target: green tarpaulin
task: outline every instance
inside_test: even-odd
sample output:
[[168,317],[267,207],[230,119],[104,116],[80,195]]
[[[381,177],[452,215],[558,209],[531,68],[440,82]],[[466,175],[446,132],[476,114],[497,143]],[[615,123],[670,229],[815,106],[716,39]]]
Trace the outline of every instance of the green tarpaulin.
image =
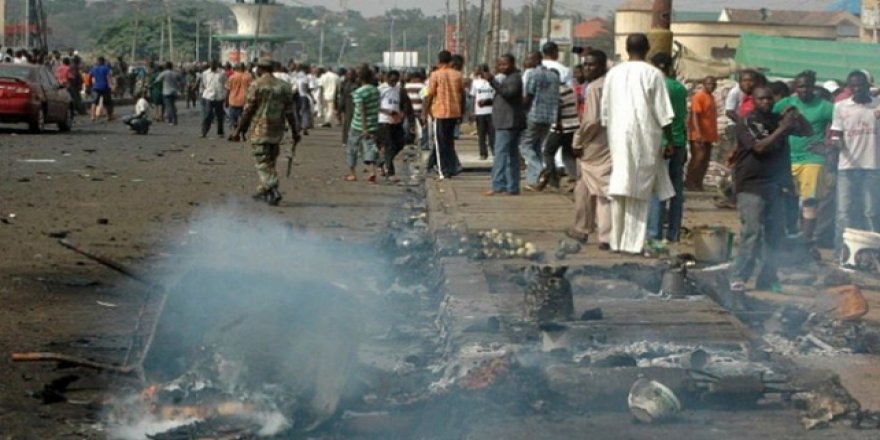
[[875,79],[880,72],[880,45],[855,42],[831,41],[769,36],[747,33],[742,35],[735,59],[738,66],[764,69],[768,76],[792,78],[804,70],[814,70],[819,80],[831,80],[844,81],[850,72],[857,69],[864,69],[870,72]]

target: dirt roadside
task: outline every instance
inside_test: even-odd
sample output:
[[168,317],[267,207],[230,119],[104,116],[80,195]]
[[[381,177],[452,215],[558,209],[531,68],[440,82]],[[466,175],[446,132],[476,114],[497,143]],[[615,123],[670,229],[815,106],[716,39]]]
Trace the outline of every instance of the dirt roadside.
[[[181,111],[181,125],[154,124],[149,136],[134,136],[122,123],[82,122],[69,134],[50,132],[33,136],[16,127],[0,128],[0,305],[0,439],[79,438],[94,411],[81,405],[43,405],[34,395],[48,382],[63,375],[53,365],[13,364],[7,358],[12,351],[57,351],[119,362],[140,304],[141,289],[123,277],[58,245],[58,237],[65,237],[83,247],[143,271],[158,270],[179,245],[192,233],[192,218],[209,207],[219,207],[232,216],[244,213],[278,218],[298,228],[354,240],[380,233],[390,212],[406,192],[406,187],[342,182],[344,159],[338,130],[315,129],[298,148],[292,179],[282,178],[281,188],[286,199],[275,209],[249,200],[257,182],[247,144],[230,143],[212,134],[208,139],[198,138],[199,113],[194,109]],[[88,376],[71,385],[85,397],[99,385],[100,378]]]

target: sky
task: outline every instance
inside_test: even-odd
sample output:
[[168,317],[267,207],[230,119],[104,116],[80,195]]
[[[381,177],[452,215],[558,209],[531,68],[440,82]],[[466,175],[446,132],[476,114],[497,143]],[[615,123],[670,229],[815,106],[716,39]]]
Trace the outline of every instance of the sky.
[[[673,0],[674,8],[678,10],[715,11],[725,7],[782,9],[821,10],[835,1],[832,0]],[[427,15],[441,14],[445,8],[445,2],[441,0],[347,0],[348,7],[359,11],[366,16],[382,15],[385,10],[395,7],[404,8],[422,8]],[[624,1],[622,0],[556,0],[559,12],[574,11],[581,11],[585,15],[597,15],[604,16]],[[340,0],[278,0],[282,3],[306,5],[323,5],[335,9],[339,9]],[[502,0],[504,8],[518,7],[529,2],[528,0]],[[458,0],[450,0],[450,6],[454,11],[457,7]],[[469,4],[478,5],[480,0],[468,0]]]

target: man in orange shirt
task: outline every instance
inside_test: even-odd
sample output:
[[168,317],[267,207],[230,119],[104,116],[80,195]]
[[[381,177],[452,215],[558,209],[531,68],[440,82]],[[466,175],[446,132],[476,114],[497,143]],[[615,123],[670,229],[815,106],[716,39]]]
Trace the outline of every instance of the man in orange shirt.
[[461,172],[460,165],[455,149],[454,131],[456,125],[464,113],[465,100],[461,73],[451,66],[452,56],[449,51],[444,50],[438,53],[438,69],[430,74],[427,92],[424,102],[422,120],[426,123],[429,116],[433,118],[436,125],[435,135],[438,146],[433,154],[437,154],[436,161],[442,177],[451,177]]
[[234,132],[237,127],[244,107],[246,103],[247,93],[248,88],[253,80],[244,63],[241,63],[236,66],[235,71],[226,83],[225,86],[227,90],[227,102],[229,121],[232,127],[231,132]]
[[688,120],[691,157],[688,167],[685,184],[685,188],[692,191],[703,191],[703,183],[708,167],[713,146],[719,139],[717,124],[718,113],[716,103],[712,94],[716,88],[717,84],[715,77],[709,76],[704,79],[702,89],[698,90],[691,100],[691,114]]

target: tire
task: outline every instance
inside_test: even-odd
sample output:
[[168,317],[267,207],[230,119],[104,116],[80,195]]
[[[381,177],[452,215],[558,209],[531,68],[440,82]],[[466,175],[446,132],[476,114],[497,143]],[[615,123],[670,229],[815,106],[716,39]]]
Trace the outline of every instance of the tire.
[[69,107],[66,111],[64,121],[58,123],[57,125],[60,132],[70,132],[73,124],[73,112]]
[[35,120],[31,121],[29,124],[29,130],[33,133],[39,133],[45,130],[45,110],[41,107],[38,111],[38,113]]

